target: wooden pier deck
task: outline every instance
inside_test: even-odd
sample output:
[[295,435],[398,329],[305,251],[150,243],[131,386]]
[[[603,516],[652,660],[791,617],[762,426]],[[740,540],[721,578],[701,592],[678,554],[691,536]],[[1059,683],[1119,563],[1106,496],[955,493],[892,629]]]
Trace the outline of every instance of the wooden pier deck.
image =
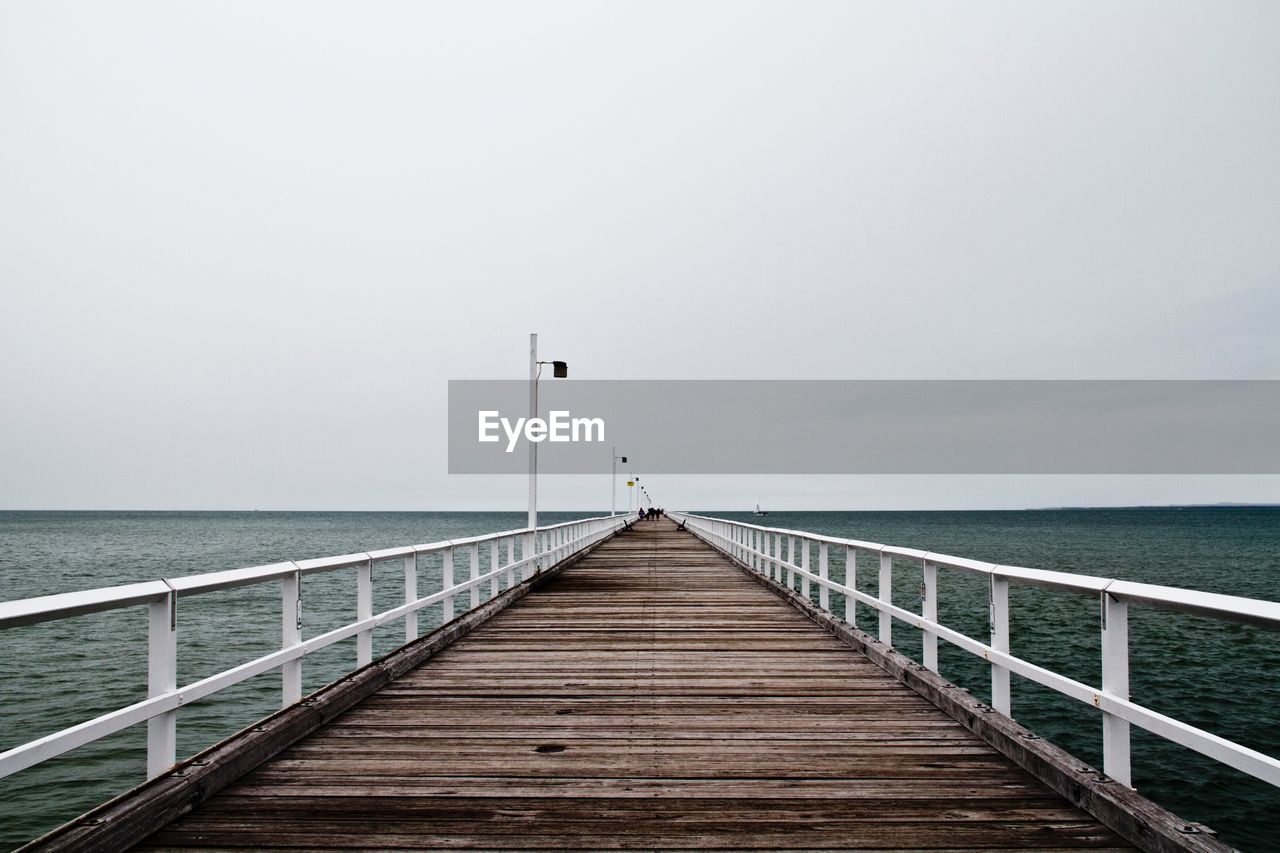
[[1121,838],[1045,786],[923,698],[809,620],[700,540],[665,521],[644,523],[608,541],[539,589],[147,839],[140,849],[184,849],[647,848],[1009,849],[1128,848]]

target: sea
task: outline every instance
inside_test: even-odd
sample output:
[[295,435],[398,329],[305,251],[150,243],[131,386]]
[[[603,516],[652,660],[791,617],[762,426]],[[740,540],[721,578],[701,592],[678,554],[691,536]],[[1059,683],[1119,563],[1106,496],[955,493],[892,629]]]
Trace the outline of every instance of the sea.
[[[1280,508],[1235,506],[1004,511],[776,512],[761,520],[746,513],[699,511],[786,528],[912,547],[993,562],[1175,586],[1275,601],[1280,599]],[[0,601],[141,581],[435,541],[521,527],[525,513],[409,512],[80,512],[0,511]],[[1143,705],[1272,756],[1280,756],[1280,632],[1136,606],[1130,609],[1131,696]],[[146,697],[146,606],[0,631],[0,751]],[[1134,787],[1189,822],[1210,826],[1227,842],[1245,850],[1276,850],[1280,833],[1280,790],[1135,728],[1132,747]],[[145,767],[145,724],[0,780],[0,850],[16,847],[143,781]],[[189,683],[280,647],[280,588],[275,582],[180,599],[178,611],[179,684]],[[1014,586],[1010,593],[1011,650],[1027,660],[1092,685],[1100,682],[1099,601],[1091,596]],[[189,756],[279,708],[280,674],[269,672],[178,711],[178,757]],[[1013,716],[1033,731],[1100,769],[1102,724],[1097,710],[1013,676]],[[355,571],[343,570],[303,580],[304,635],[313,636],[355,618]],[[988,589],[981,579],[939,570],[939,619],[977,639],[988,636]],[[984,701],[991,699],[988,665],[942,641],[938,655],[942,674]],[[305,658],[304,689],[308,693],[345,674],[356,663],[354,638]],[[376,612],[403,602],[402,565],[393,560],[374,567]],[[910,560],[895,563],[894,602],[919,610],[921,569]],[[919,660],[919,630],[895,622],[894,646]],[[399,622],[376,631],[375,656],[389,652],[405,640]],[[419,594],[439,589],[439,564],[424,559]],[[877,569],[869,562],[857,564],[857,587],[874,595]],[[440,624],[440,607],[424,609],[419,628],[423,634]],[[859,604],[858,626],[875,633],[875,614]],[[542,513],[545,524],[599,513]],[[832,553],[832,576],[844,578],[844,554]],[[832,609],[844,613],[838,594]]]

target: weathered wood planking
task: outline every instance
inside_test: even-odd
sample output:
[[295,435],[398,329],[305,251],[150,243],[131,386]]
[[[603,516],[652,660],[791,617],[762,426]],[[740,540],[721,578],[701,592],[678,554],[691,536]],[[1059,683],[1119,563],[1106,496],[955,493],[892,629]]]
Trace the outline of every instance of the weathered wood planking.
[[251,849],[586,848],[1105,849],[1126,847],[1118,836],[1056,794],[934,706],[780,600],[707,546],[664,521],[619,535],[540,589],[148,839],[145,849]]

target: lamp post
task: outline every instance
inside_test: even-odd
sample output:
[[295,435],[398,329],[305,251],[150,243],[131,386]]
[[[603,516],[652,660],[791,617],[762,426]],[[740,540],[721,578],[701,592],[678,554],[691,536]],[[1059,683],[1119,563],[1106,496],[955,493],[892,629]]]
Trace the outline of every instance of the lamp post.
[[611,517],[616,516],[616,468],[619,461],[626,465],[629,459],[625,456],[618,456],[616,453],[616,446],[611,448],[612,456],[611,491]]
[[[553,365],[553,377],[558,378],[566,378],[568,374],[567,362],[561,361],[544,362],[537,359],[537,333],[530,333],[530,419],[536,418],[538,414],[537,384],[540,376],[541,366],[549,363]],[[529,441],[528,526],[532,531],[537,529],[537,452],[538,442]]]

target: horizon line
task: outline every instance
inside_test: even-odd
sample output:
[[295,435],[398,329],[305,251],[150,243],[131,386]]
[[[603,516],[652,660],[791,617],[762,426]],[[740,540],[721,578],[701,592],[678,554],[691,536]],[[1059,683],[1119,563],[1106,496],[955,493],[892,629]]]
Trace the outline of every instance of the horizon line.
[[[967,508],[963,507],[895,508],[871,509],[787,508],[766,510],[766,514],[831,512],[835,513],[930,512],[1008,512],[1119,509],[1208,508],[1280,508],[1280,502],[1220,501],[1208,502],[1146,504],[1087,504]],[[94,508],[0,507],[0,512],[106,512],[159,513],[170,512],[193,513],[394,513],[411,514],[434,513],[527,513],[527,508],[497,509],[392,509],[378,508],[354,509],[350,508],[328,509],[302,508],[271,509],[239,508],[188,508],[98,507]],[[539,513],[563,513],[608,515],[606,511],[579,509],[539,509]],[[730,513],[753,512],[752,506],[741,508],[700,509],[697,513],[726,512]],[[637,510],[625,510],[617,515],[635,515]]]

